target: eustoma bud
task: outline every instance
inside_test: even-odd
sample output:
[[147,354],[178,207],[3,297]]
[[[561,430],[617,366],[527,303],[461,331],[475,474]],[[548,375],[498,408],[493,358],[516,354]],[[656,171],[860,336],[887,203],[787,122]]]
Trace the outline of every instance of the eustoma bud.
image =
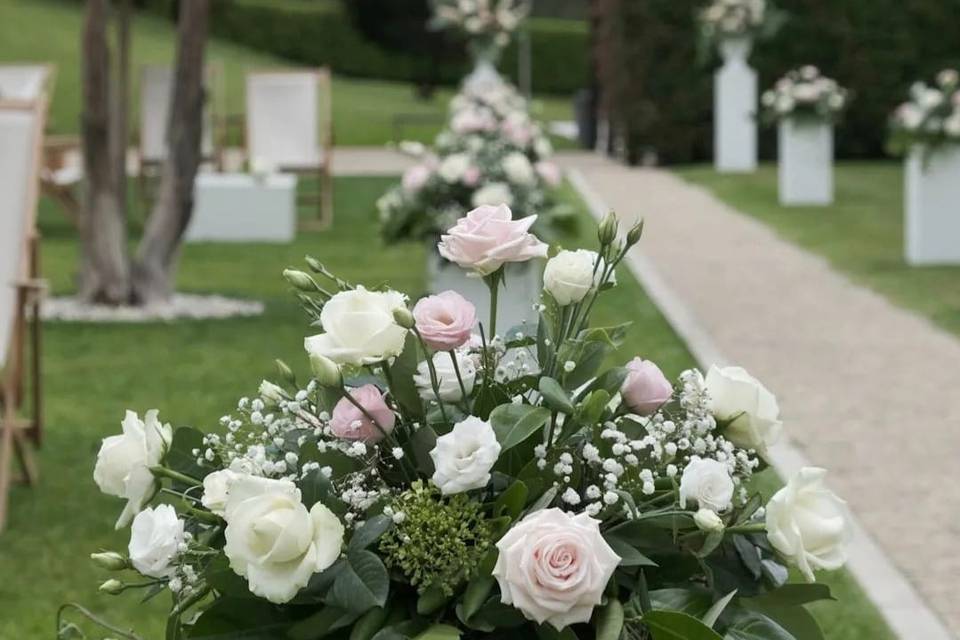
[[311,292],[317,291],[318,287],[312,277],[308,273],[293,269],[284,269],[283,274],[284,278],[294,287],[302,291]]
[[642,218],[627,232],[626,241],[627,247],[630,247],[638,243],[642,236],[644,225],[644,219]]
[[318,354],[311,354],[309,358],[312,371],[316,380],[321,386],[330,387],[339,387],[342,383],[342,377],[339,367],[330,359]]
[[90,555],[91,560],[99,567],[111,571],[117,571],[129,568],[130,564],[128,560],[120,554],[115,552],[103,552],[99,553],[94,553]]
[[611,211],[602,221],[598,229],[598,239],[601,245],[609,245],[615,241],[618,229],[618,222],[615,213]]
[[275,359],[275,364],[279,373],[284,380],[290,384],[295,384],[296,380],[296,377],[291,368],[283,361],[279,359]]
[[401,327],[405,329],[412,329],[415,325],[415,320],[413,315],[410,310],[405,307],[397,307],[393,312],[394,321]]
[[114,579],[109,579],[100,585],[99,591],[111,595],[118,595],[124,591],[125,586],[121,581]]

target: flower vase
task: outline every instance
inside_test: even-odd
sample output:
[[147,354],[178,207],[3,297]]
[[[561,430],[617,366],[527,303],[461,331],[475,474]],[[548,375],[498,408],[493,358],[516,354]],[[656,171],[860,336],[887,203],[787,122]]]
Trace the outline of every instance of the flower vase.
[[906,159],[905,176],[905,251],[907,263],[915,265],[946,264],[960,264],[960,144],[950,144],[934,149],[915,144]]
[[779,161],[778,166],[780,203],[785,206],[823,206],[831,204],[834,199],[833,160],[834,141],[832,124],[825,119],[811,118],[785,118],[779,122]]
[[716,72],[714,80],[714,124],[715,166],[718,172],[743,173],[755,171],[757,164],[757,133],[756,108],[758,97],[757,73],[747,64],[753,41],[747,37],[724,39],[718,46],[724,61],[723,66]]
[[[533,301],[539,300],[542,287],[542,265],[539,261],[507,264],[498,302],[497,328],[501,335],[525,322],[534,332],[538,315],[533,308]],[[436,251],[428,251],[427,273],[429,293],[434,294],[449,290],[457,291],[475,306],[478,320],[484,324],[485,330],[489,331],[490,294],[487,286],[481,278],[468,275],[467,271],[441,257]]]
[[482,93],[487,90],[502,84],[503,80],[496,68],[501,52],[500,48],[493,44],[475,42],[470,45],[469,49],[474,63],[474,67],[470,74],[464,79],[464,88],[469,91]]

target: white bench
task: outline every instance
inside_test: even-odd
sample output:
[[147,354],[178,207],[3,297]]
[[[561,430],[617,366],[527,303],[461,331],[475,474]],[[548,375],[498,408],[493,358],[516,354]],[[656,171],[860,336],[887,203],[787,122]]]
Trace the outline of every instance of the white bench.
[[252,242],[285,243],[293,240],[296,232],[296,197],[297,179],[295,175],[279,174],[260,176],[237,173],[202,173],[197,175],[194,191],[195,199],[194,209],[185,237],[186,242]]

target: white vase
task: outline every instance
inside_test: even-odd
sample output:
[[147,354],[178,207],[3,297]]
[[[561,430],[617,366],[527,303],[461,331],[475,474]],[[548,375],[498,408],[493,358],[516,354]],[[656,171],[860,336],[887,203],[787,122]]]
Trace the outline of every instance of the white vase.
[[832,124],[828,120],[811,118],[786,118],[780,121],[778,130],[779,136],[779,195],[781,204],[787,206],[805,205],[822,206],[831,204],[834,199],[833,165],[834,141]]
[[715,73],[714,92],[714,142],[715,164],[717,171],[729,173],[754,172],[757,166],[757,129],[756,114],[758,95],[757,73],[746,63],[752,47],[751,38],[726,38],[718,44],[725,64]]
[[[508,264],[505,269],[506,276],[499,293],[497,325],[498,333],[503,336],[511,329],[518,327],[525,323],[534,332],[538,317],[532,306],[538,302],[542,288],[542,262],[534,260],[529,262]],[[490,292],[482,279],[468,276],[468,272],[431,251],[428,255],[428,286],[431,294],[453,289],[476,306],[478,320],[484,324],[485,330],[489,332]]]
[[477,57],[473,70],[464,80],[464,88],[475,93],[482,94],[495,89],[503,84],[503,80],[496,68],[494,59],[490,57]]
[[946,264],[960,264],[960,144],[950,144],[931,150],[919,145],[913,147],[906,160],[905,173],[905,256],[908,263],[915,265]]

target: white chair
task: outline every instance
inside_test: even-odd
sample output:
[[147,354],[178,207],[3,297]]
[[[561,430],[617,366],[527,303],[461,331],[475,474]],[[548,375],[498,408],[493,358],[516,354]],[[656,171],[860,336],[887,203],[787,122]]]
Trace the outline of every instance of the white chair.
[[[35,228],[43,136],[47,101],[45,91],[36,99],[0,100],[0,366],[2,370],[0,377],[0,488],[0,531],[5,526],[8,496],[12,475],[13,456],[16,452],[27,483],[33,483],[37,477],[29,440],[38,445],[41,437],[39,354],[39,297],[42,287],[37,279],[37,236]],[[32,319],[32,418],[22,418],[28,321]]]
[[332,222],[333,212],[331,163],[332,159],[332,100],[330,71],[326,68],[307,70],[258,71],[248,74],[246,81],[246,142],[248,163],[257,171],[276,171],[316,176],[320,193],[302,195],[299,200],[318,204],[318,226],[327,226]]
[[0,68],[0,99],[5,102],[22,101],[29,102],[37,99],[46,91],[53,78],[53,66],[45,64],[2,64]]
[[[140,160],[149,164],[159,164],[166,156],[166,132],[173,85],[174,68],[164,65],[147,65],[141,69],[140,98]],[[216,66],[208,65],[205,71],[205,84],[209,95],[204,107],[201,147],[203,159],[217,160],[219,148],[215,119],[214,100],[209,97],[220,92],[212,91],[220,75]]]

